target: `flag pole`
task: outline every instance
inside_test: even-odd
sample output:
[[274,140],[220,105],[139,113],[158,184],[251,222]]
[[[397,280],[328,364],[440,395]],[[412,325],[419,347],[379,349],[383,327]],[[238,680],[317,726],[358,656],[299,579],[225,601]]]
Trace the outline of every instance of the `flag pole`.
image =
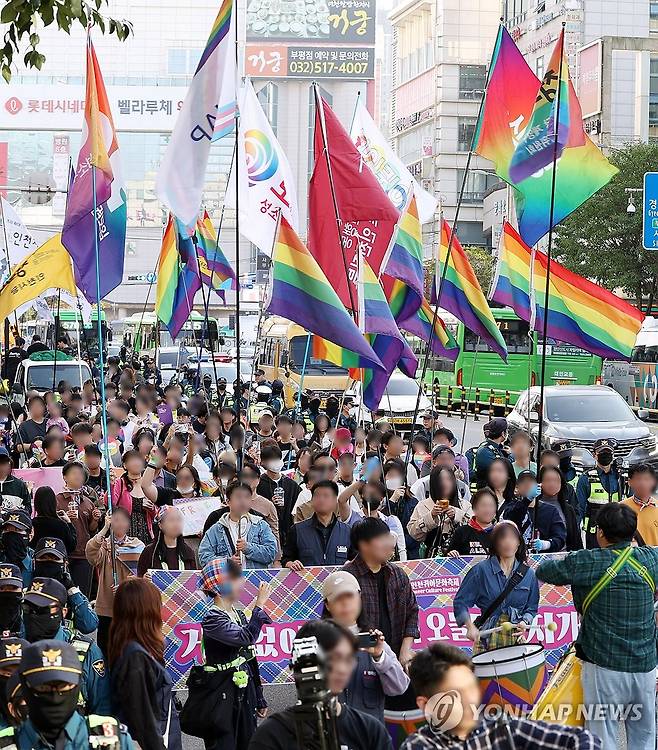
[[[406,469],[411,457],[411,447],[415,432],[415,426],[418,415],[425,377],[427,372],[433,337],[440,307],[441,295],[446,277],[452,251],[452,246],[463,201],[467,180],[474,151],[475,142],[478,131],[477,126],[471,140],[471,144],[468,154],[454,216],[451,228],[445,260],[436,289],[436,297],[430,329],[429,338],[426,344],[418,392],[415,405],[405,462],[405,483],[406,481]],[[476,120],[479,124],[482,116],[486,99],[486,92],[489,82],[493,59],[492,55],[487,74],[487,79],[480,103]],[[440,249],[442,225],[439,234],[439,262],[440,260]],[[502,26],[503,18],[497,35],[502,34]]]
[[[235,118],[235,157],[234,161],[235,181],[235,266],[236,284],[235,313],[236,385],[234,389],[234,399],[237,410],[238,425],[240,423],[241,411],[241,359],[240,292],[240,210],[239,155],[240,113],[236,101]],[[233,0],[233,11],[235,15],[235,35],[236,99],[239,88],[239,84],[241,80],[239,54],[239,38],[238,29],[239,23],[238,0]],[[242,470],[243,456],[243,447],[236,456],[236,462],[238,470]]]
[[57,306],[55,321],[55,328],[54,332],[55,336],[54,343],[53,376],[52,387],[52,391],[55,392],[56,380],[56,371],[57,357],[60,321],[61,292],[61,288],[58,289]]
[[352,310],[350,311],[353,318],[358,319],[358,309],[355,303],[350,280],[342,231],[342,223],[340,217],[332,171],[327,139],[324,113],[320,99],[317,82],[313,82],[313,86],[316,110],[319,116],[321,134],[323,142],[323,147],[328,173],[340,245],[342,261],[346,279],[350,303]]
[[[547,255],[543,325],[542,338],[543,336],[540,375],[540,391],[539,414],[537,445],[537,460],[541,454],[544,425],[544,402],[546,359],[546,345],[548,325],[551,261],[554,231],[553,232],[558,153],[560,108],[562,85],[562,75],[564,60],[564,52],[565,22],[563,22],[560,46],[560,58],[556,99],[556,107],[554,117],[553,170],[552,174]],[[534,508],[533,531],[537,528],[537,503]]]

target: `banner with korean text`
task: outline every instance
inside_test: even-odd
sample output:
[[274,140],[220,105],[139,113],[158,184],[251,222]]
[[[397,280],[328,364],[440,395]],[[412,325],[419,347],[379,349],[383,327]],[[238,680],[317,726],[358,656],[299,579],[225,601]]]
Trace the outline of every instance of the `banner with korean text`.
[[[269,582],[273,588],[268,610],[273,622],[262,629],[256,647],[263,684],[277,684],[291,681],[288,665],[295,633],[304,621],[319,617],[322,607],[321,586],[332,567],[315,567],[298,574],[287,569],[255,570],[245,571],[246,584],[242,603],[247,609],[253,604],[260,581]],[[208,607],[208,601],[198,590],[198,571],[158,571],[149,574],[162,594],[165,641],[165,660],[176,689],[184,689],[188,670],[195,664],[202,663],[201,634],[201,621]],[[469,650],[470,643],[455,622],[452,609],[452,601],[466,572],[479,558],[463,557],[411,561],[400,564],[409,576],[418,600],[420,637],[414,647],[420,649],[438,640]],[[566,649],[577,638],[578,620],[569,589],[545,584],[540,587],[539,612],[528,634],[528,640],[545,644],[547,665],[552,669]],[[530,558],[533,567],[547,555]],[[558,627],[547,631],[546,626],[553,621]]]

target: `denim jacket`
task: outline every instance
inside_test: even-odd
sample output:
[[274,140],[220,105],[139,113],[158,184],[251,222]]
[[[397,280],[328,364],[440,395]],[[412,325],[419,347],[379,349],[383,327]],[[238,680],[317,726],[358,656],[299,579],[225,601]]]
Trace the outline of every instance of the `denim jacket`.
[[[270,527],[262,517],[249,513],[249,525],[246,535],[247,546],[244,552],[245,561],[243,566],[248,569],[257,569],[266,568],[273,563],[277,552],[277,542]],[[207,531],[200,544],[198,552],[199,563],[202,567],[212,559],[231,557],[234,553],[234,548],[232,543],[228,526],[228,514],[225,514],[214,524]]]
[[[469,609],[476,607],[482,612],[493,602],[504,589],[508,580],[501,568],[497,557],[493,556],[474,565],[465,576],[454,599],[453,607],[457,624],[463,627],[469,614]],[[537,579],[533,570],[529,569],[519,584],[513,589],[502,603],[480,627],[480,629],[487,629],[494,626],[501,614],[506,614],[511,622],[524,622],[530,625],[538,610],[539,590]],[[513,571],[521,564],[517,561],[514,566]]]

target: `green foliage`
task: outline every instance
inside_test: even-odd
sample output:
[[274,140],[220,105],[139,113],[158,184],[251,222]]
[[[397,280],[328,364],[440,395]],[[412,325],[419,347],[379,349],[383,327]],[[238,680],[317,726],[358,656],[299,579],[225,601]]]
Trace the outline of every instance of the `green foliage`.
[[621,170],[613,179],[557,228],[555,258],[575,272],[593,280],[611,290],[620,289],[646,312],[652,308],[658,289],[658,252],[643,250],[642,245],[642,193],[633,193],[633,199],[638,211],[631,215],[627,211],[629,193],[624,188],[642,188],[644,172],[656,170],[658,163],[658,145],[643,144],[630,146],[612,153],[609,160]]
[[486,297],[490,288],[492,278],[494,262],[491,253],[485,248],[478,246],[465,246],[464,250],[479,282],[482,290]]
[[72,26],[77,22],[85,28],[90,24],[104,33],[114,34],[120,41],[124,41],[132,32],[132,25],[128,22],[104,16],[100,10],[109,0],[93,0],[89,3],[84,3],[80,0],[5,0],[0,16],[0,22],[7,27],[3,39],[3,45],[0,49],[0,70],[5,81],[9,83],[12,73],[11,66],[15,55],[21,54],[21,47],[27,47],[22,60],[26,66],[40,70],[47,59],[39,50],[40,36],[35,32],[38,22],[46,27],[56,23],[59,30],[70,33]]

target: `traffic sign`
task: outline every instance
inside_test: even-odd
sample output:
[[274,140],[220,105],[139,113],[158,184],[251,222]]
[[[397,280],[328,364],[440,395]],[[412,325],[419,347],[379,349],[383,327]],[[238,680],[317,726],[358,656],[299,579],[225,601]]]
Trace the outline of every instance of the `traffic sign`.
[[643,205],[643,248],[649,250],[658,250],[658,172],[647,172],[644,176]]

